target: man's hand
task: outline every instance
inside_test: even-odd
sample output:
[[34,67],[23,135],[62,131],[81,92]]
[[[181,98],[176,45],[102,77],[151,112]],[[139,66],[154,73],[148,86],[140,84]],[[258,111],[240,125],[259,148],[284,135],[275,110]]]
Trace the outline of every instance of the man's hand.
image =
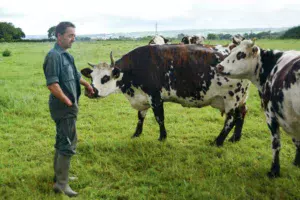
[[64,94],[61,88],[58,83],[54,83],[50,85],[48,85],[48,88],[53,95],[68,106],[71,107],[73,104],[71,100]]
[[92,97],[94,93],[94,91],[93,87],[89,84],[86,86],[85,87],[85,88],[89,97]]
[[92,86],[86,81],[82,78],[80,78],[80,84],[84,86],[87,94],[89,97],[92,97],[94,93],[94,90]]

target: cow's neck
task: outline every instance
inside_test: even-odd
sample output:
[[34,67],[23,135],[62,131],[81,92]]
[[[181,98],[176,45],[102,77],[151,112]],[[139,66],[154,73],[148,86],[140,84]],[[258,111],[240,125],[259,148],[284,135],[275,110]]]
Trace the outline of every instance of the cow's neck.
[[252,81],[257,87],[260,92],[262,92],[262,90],[266,82],[268,77],[275,66],[277,62],[282,55],[283,53],[282,51],[274,50],[265,50],[261,49],[260,52],[260,57],[259,55],[257,66],[254,73],[255,75],[255,80],[252,80]]

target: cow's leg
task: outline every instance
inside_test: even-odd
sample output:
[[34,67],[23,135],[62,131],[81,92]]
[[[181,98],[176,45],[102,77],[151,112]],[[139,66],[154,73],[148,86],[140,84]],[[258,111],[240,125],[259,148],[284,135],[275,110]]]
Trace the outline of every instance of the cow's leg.
[[162,141],[166,139],[167,135],[166,130],[164,124],[164,115],[163,102],[160,97],[160,95],[156,97],[153,97],[152,95],[152,107],[155,117],[155,118],[159,125],[160,129],[160,136],[158,140]]
[[272,136],[272,144],[273,158],[270,172],[268,172],[268,176],[271,178],[277,177],[280,176],[280,169],[279,156],[281,144],[280,143],[280,138],[279,125],[275,117],[269,116],[267,119],[268,126],[271,132]]
[[139,111],[138,112],[138,121],[137,126],[135,132],[132,137],[132,138],[139,137],[141,133],[142,133],[144,120],[146,116],[148,109],[147,110]]
[[222,130],[218,137],[216,138],[213,144],[216,144],[218,146],[222,146],[224,141],[229,133],[232,129],[235,123],[234,116],[234,112],[232,111],[228,113],[227,112],[226,117],[223,129]]
[[295,140],[297,139],[293,138],[293,141],[296,147],[296,154],[295,159],[293,164],[298,167],[300,167],[300,140]]
[[235,128],[234,133],[230,139],[229,140],[229,141],[234,142],[239,141],[241,137],[242,133],[243,123],[244,125],[244,120],[247,110],[247,108],[245,104],[235,110]]

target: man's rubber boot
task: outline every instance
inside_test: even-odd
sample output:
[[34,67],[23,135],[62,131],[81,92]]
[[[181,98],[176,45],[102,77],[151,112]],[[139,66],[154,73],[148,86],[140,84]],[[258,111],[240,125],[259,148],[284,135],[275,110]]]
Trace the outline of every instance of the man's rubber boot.
[[70,156],[66,156],[59,154],[58,153],[57,158],[55,168],[56,181],[53,187],[54,191],[59,193],[63,193],[68,196],[70,197],[74,197],[78,195],[78,193],[72,190],[68,183],[68,174],[70,166],[70,162],[71,158]]

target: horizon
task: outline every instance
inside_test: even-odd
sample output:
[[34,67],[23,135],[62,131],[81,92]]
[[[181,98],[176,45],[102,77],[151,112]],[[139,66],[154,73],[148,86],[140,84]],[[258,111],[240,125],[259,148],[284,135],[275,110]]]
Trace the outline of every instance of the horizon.
[[[176,32],[178,35],[180,31],[184,33],[185,32],[201,32],[218,31],[216,32],[211,32],[216,34],[223,33],[233,32],[242,31],[249,31],[253,30],[253,33],[256,33],[269,30],[272,32],[272,30],[279,30],[274,32],[278,32],[286,30],[293,27],[266,27],[264,28],[234,28],[222,29],[218,28],[204,29],[185,29],[169,30],[165,30],[157,31],[157,33],[158,34],[160,34],[168,32]],[[109,35],[114,35],[121,36],[125,36],[129,34],[135,34],[142,35],[139,37],[144,37],[143,33],[146,34],[155,33],[156,31],[152,30],[153,31],[142,31],[124,32],[120,32],[104,33],[100,33],[82,34],[78,34],[75,36],[97,36],[104,35],[102,36]],[[38,35],[26,35],[25,39],[35,37],[40,37],[42,36],[48,38],[47,34],[42,34]],[[200,34],[195,34],[204,36],[208,35]],[[244,33],[239,33],[242,34],[247,32],[242,32]]]

